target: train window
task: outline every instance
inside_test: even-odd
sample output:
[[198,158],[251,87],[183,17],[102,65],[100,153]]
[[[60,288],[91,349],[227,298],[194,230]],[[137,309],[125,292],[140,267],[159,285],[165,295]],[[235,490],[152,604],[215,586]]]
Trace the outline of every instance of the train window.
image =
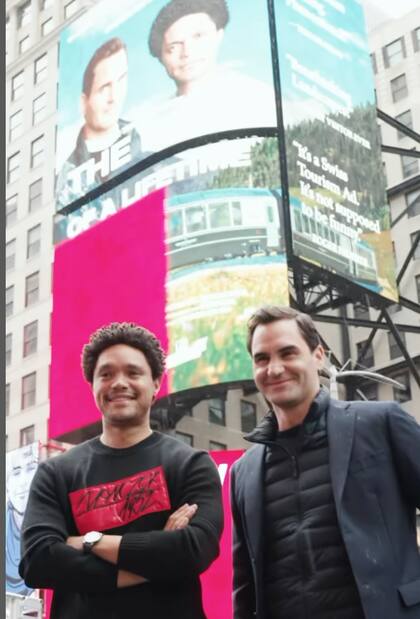
[[170,238],[182,235],[183,231],[183,226],[182,211],[180,210],[169,211],[168,223],[169,225],[169,236]]
[[232,213],[233,225],[237,226],[242,225],[242,214],[241,203],[237,201],[233,201],[232,204]]
[[225,203],[215,203],[209,205],[210,228],[230,227],[229,207],[228,203],[224,202]]
[[315,221],[312,219],[310,219],[309,224],[310,222],[310,227],[311,233],[312,231],[315,235],[316,233],[316,228]]
[[295,212],[295,218],[294,216],[295,223],[295,227],[297,232],[303,232],[301,216],[299,212]]
[[267,208],[267,221],[269,224],[274,223],[274,215],[273,208],[271,205],[267,205],[266,210]]
[[307,217],[305,216],[303,216],[302,219],[303,219],[303,223],[304,231],[307,233],[311,232],[310,231],[309,222]]
[[206,219],[204,207],[200,206],[190,207],[185,210],[186,220],[186,226],[187,232],[195,232],[200,231],[206,229]]

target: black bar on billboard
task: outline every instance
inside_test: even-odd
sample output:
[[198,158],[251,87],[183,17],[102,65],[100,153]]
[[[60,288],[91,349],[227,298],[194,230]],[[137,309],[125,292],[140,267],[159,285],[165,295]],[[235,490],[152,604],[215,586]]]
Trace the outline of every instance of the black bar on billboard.
[[276,24],[274,4],[274,0],[267,0],[272,61],[273,73],[273,81],[275,94],[278,135],[277,143],[278,147],[280,170],[280,180],[282,191],[283,219],[286,255],[288,263],[292,265],[296,300],[299,309],[303,311],[305,304],[303,290],[301,286],[302,279],[299,267],[297,261],[293,260],[293,236],[290,212],[290,204],[286,148],[286,142],[283,117],[280,70],[278,54]]
[[393,117],[387,114],[378,108],[376,108],[377,116],[382,120],[414,140],[420,143],[420,134],[415,131],[404,124],[400,122]]
[[[378,323],[379,322],[366,319],[358,319],[349,317],[345,317],[345,322],[350,326],[356,327],[371,328],[389,331],[388,327],[384,322]],[[311,314],[313,320],[325,323],[342,324],[344,319],[340,316],[333,316],[318,314]],[[420,334],[420,326],[399,323],[394,325],[398,330],[409,333]]]
[[393,322],[386,309],[384,309],[383,313],[389,328],[402,354],[406,361],[407,365],[411,372],[418,386],[420,387],[420,375],[406,347],[406,346]]
[[137,162],[117,175],[95,187],[84,195],[57,211],[56,214],[68,215],[88,203],[100,197],[137,174],[146,170],[153,165],[158,163],[172,156],[189,149],[217,142],[226,139],[246,138],[255,136],[260,137],[275,137],[278,131],[272,127],[257,127],[244,129],[227,130],[190,139],[176,144],[152,154]]
[[415,176],[405,180],[398,184],[388,189],[387,190],[387,195],[388,199],[406,192],[414,190],[420,187],[420,173]]
[[420,151],[418,151],[414,149],[409,149],[397,147],[381,144],[381,148],[382,152],[383,152],[405,156],[416,158],[420,158]]

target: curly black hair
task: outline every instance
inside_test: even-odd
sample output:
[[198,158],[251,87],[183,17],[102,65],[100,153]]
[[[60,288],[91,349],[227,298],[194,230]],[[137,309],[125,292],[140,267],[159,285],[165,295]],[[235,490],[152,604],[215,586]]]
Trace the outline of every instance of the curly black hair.
[[149,48],[151,55],[160,59],[163,39],[166,30],[175,22],[179,19],[187,15],[198,13],[205,13],[212,19],[216,26],[217,30],[225,27],[229,20],[229,13],[225,0],[172,0],[160,10],[153,23],[150,32],[148,42]]
[[94,373],[99,355],[109,347],[120,344],[124,344],[140,350],[146,358],[150,366],[153,379],[160,379],[163,374],[165,367],[165,354],[158,339],[149,330],[134,323],[124,322],[115,322],[97,329],[89,338],[89,343],[84,346],[82,352],[82,368],[85,379],[92,385]]

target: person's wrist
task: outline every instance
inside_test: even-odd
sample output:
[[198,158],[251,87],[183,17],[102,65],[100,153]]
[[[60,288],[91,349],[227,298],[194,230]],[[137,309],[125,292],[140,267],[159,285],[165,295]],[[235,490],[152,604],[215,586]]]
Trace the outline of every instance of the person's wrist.
[[88,531],[83,537],[83,552],[86,554],[90,554],[94,546],[102,539],[103,535],[100,531]]

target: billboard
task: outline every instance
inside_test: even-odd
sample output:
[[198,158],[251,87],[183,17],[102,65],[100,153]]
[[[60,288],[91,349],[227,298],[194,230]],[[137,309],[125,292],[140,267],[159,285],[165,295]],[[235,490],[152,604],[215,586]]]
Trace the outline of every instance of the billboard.
[[[236,0],[213,2],[198,12],[194,0],[121,0],[117,4],[112,0],[103,0],[62,31],[60,38],[56,170],[57,174],[56,197],[57,210],[68,205],[91,189],[151,154],[186,140],[227,130],[276,126],[275,96],[273,86],[267,8],[264,0],[247,3]],[[253,46],[249,45],[247,34],[252,23]],[[113,190],[115,201],[119,200],[120,187]]]
[[262,189],[231,188],[192,192],[164,200],[165,190],[158,190],[56,248],[53,273],[52,354],[50,390],[51,409],[49,434],[53,439],[99,420],[100,416],[80,369],[81,350],[94,330],[112,321],[135,321],[156,333],[168,355],[167,370],[160,392],[161,397],[173,392],[209,385],[252,378],[252,368],[245,344],[246,321],[254,309],[262,303],[288,304],[287,267],[282,249],[277,197],[271,191]]
[[390,217],[386,197],[377,123],[373,76],[366,35],[362,5],[359,0],[349,0],[345,2],[279,2],[275,5],[279,63],[288,168],[288,177],[291,200],[290,211],[293,233],[293,251],[297,256],[331,271],[391,300],[397,300],[394,263],[390,231]]
[[29,489],[39,461],[39,443],[35,442],[25,446],[6,453],[6,507],[5,570],[6,592],[19,595],[26,596],[33,594],[33,590],[26,586],[18,572],[18,567],[20,560],[20,535],[22,523],[28,499]]

